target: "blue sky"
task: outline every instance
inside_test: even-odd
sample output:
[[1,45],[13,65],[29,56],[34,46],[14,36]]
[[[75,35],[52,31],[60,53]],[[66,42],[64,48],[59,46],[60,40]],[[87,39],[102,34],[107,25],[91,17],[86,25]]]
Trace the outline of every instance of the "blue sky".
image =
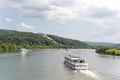
[[107,42],[120,43],[120,26],[119,28],[120,22],[120,1],[118,0],[72,0],[0,0],[0,20],[1,24],[0,25],[0,29],[7,29],[14,30],[31,32],[38,33],[43,33],[56,35],[68,38],[75,39],[83,41],[88,41]]

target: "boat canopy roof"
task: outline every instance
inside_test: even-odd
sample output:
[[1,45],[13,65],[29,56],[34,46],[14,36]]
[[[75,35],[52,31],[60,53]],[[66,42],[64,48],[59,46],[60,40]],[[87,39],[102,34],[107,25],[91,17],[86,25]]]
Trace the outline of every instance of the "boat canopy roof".
[[81,57],[69,54],[69,55],[65,57],[72,60],[85,60],[81,58]]

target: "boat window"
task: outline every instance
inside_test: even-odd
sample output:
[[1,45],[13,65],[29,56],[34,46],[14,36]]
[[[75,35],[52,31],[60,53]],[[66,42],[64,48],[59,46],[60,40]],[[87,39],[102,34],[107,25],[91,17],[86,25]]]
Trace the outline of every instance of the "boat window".
[[80,63],[83,63],[83,61],[80,61]]
[[75,62],[75,63],[79,61],[77,60],[72,61]]
[[83,60],[83,63],[85,63],[85,60]]
[[76,66],[79,67],[79,65]]
[[80,60],[80,63],[85,63],[85,61],[84,60]]

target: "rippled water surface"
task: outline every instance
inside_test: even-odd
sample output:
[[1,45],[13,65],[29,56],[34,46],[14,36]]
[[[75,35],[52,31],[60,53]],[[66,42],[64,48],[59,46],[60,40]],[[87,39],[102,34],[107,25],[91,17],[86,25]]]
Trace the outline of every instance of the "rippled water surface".
[[[95,50],[87,49],[72,49],[68,50],[60,49],[45,49],[43,50],[39,50],[29,51],[26,53],[18,53],[4,54],[0,54],[0,80],[120,80],[120,58],[119,56],[101,55],[95,53]],[[64,64],[64,56],[68,54],[69,53],[70,53],[78,55],[82,57],[86,60],[88,64],[90,69],[85,71],[73,70],[68,67],[65,65]]]

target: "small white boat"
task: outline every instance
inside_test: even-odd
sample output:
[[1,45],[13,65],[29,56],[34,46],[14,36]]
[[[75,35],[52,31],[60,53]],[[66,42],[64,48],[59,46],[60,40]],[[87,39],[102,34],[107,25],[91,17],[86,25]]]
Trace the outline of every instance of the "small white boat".
[[19,49],[21,50],[21,53],[27,53],[28,50],[24,48]]
[[71,68],[77,70],[88,70],[88,65],[85,61],[85,60],[78,56],[75,56],[70,54],[64,57],[65,59],[65,64]]

